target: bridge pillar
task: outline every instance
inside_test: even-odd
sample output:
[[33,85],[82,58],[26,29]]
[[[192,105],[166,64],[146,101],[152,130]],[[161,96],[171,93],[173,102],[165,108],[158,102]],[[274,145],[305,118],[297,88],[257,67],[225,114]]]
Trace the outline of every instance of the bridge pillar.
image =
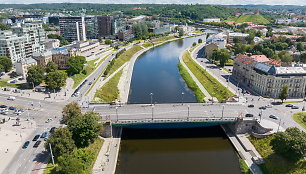
[[111,120],[109,120],[105,122],[103,126],[103,131],[102,129],[101,136],[107,138],[113,137],[112,136],[112,124]]

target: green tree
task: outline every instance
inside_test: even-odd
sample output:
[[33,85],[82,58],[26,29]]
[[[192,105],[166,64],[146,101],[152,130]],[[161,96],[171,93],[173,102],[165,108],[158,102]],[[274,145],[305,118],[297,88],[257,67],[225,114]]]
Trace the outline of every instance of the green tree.
[[297,128],[289,128],[284,132],[279,132],[275,134],[275,138],[271,140],[272,149],[276,152],[275,153],[279,154],[291,160],[296,161],[298,160],[306,157],[306,133],[302,131]]
[[234,37],[233,40],[234,43],[239,43],[239,38],[238,37]]
[[196,42],[193,42],[192,47],[193,45],[193,47],[197,45]]
[[74,140],[77,147],[86,147],[91,143],[93,142],[95,138],[97,138],[102,127],[103,126],[99,123],[98,122],[99,116],[98,118],[98,113],[90,112],[87,113],[82,116],[84,117],[82,117],[73,121],[69,124],[69,128],[71,131],[73,135],[72,137]]
[[0,64],[0,72],[4,72],[5,71],[3,65]]
[[181,27],[179,30],[179,37],[182,37],[184,35],[184,31]]
[[298,42],[296,46],[296,47],[299,52],[304,51],[304,45],[300,42]]
[[232,48],[234,49],[234,54],[244,54],[246,51],[246,45],[239,43],[235,44]]
[[221,50],[214,50],[212,56],[213,59],[215,60],[219,60],[220,62],[220,66],[223,67],[224,67],[226,63],[230,57],[230,53],[229,55],[228,50],[224,49],[219,49]]
[[63,108],[62,112],[63,118],[62,117],[62,122],[68,125],[68,124],[74,120],[78,119],[82,116],[81,109],[78,103],[76,102],[72,102],[68,104]]
[[74,74],[78,74],[83,70],[84,66],[84,65],[86,62],[86,58],[83,56],[73,56],[69,58],[67,63],[69,68],[70,72]]
[[57,70],[55,71],[49,72],[46,77],[46,81],[45,81],[49,88],[52,89],[57,89],[57,90],[66,85],[67,74],[63,71],[59,71]]
[[50,150],[49,145],[50,143],[51,145],[52,151],[54,156],[56,160],[61,156],[65,154],[69,154],[70,153],[76,148],[74,140],[72,138],[72,134],[67,127],[63,128],[59,128],[55,130],[53,134],[48,138],[45,144],[45,149]]
[[85,171],[84,170],[84,164],[82,160],[73,156],[73,155],[68,154],[64,154],[58,158],[58,168],[57,166],[56,170],[58,173],[67,174],[84,174],[87,172]]
[[10,58],[9,60],[9,58],[5,56],[1,56],[0,59],[0,66],[1,64],[5,72],[9,72],[12,68],[12,63]]
[[272,58],[274,54],[274,51],[272,49],[268,48],[264,48],[262,51],[263,54],[270,58]]
[[110,39],[106,39],[105,42],[105,44],[110,45],[112,44],[112,41]]
[[0,23],[0,29],[1,31],[6,30],[10,30],[11,28],[7,25],[1,22]]
[[252,33],[253,34],[249,34],[249,35],[245,37],[245,41],[246,40],[248,44],[250,44],[254,42],[254,37],[256,36]]
[[56,71],[57,69],[58,71],[58,65],[55,63],[51,61],[49,62],[48,62],[45,68],[45,70],[47,73]]
[[282,62],[284,62],[288,63],[292,62],[293,58],[286,50],[283,50],[279,52],[278,55],[278,56]]
[[198,39],[198,43],[202,43],[203,42],[202,39]]
[[68,45],[70,43],[68,41],[64,39],[64,37],[54,34],[49,34],[47,37],[50,39],[56,39],[60,40],[60,46]]
[[36,86],[43,82],[45,76],[44,75],[44,69],[39,65],[33,65],[28,68],[27,78],[26,79],[28,84],[30,84],[30,86]]
[[279,100],[280,98],[282,100],[282,104],[284,99],[285,101],[288,97],[288,85],[284,85],[281,92],[279,96]]
[[300,56],[300,61],[304,63],[306,62],[306,53],[302,53]]

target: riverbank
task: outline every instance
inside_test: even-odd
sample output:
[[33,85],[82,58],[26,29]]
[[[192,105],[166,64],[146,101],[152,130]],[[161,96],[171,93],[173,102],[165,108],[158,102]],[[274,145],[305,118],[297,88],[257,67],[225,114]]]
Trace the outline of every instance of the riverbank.
[[[220,102],[224,100],[226,100],[234,95],[233,93],[224,86],[216,79],[212,76],[205,70],[193,60],[188,50],[187,50],[183,53],[182,58],[182,62],[184,62],[188,68],[196,78],[209,94],[210,96],[209,98],[211,99],[215,97]],[[204,92],[203,89],[202,92]]]

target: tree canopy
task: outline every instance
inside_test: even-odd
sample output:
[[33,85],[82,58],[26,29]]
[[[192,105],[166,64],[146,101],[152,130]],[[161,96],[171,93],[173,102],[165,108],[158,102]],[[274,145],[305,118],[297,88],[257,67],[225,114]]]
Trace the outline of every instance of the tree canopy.
[[84,114],[81,118],[77,119],[76,119],[69,124],[69,128],[73,134],[72,137],[73,138],[75,142],[77,147],[85,147],[92,143],[95,138],[97,138],[102,127],[103,126],[99,123],[98,122],[98,114],[93,112],[91,112]]
[[63,108],[62,115],[63,115],[62,122],[68,125],[71,122],[76,119],[80,118],[82,116],[81,109],[78,103],[76,102],[72,102],[68,104]]
[[281,92],[279,97],[282,101],[282,103],[284,99],[285,101],[288,97],[288,85],[284,85]]
[[39,85],[44,79],[44,69],[39,65],[33,65],[28,68],[27,79],[26,77],[27,82],[31,85],[30,86],[34,85],[35,86]]
[[1,56],[0,59],[0,65],[2,66],[3,70],[3,71],[8,72],[12,69],[12,63],[10,58],[9,60],[9,58],[5,56]]
[[45,70],[47,73],[56,71],[57,69],[58,71],[58,65],[52,61],[48,62],[45,68]]
[[57,70],[55,71],[49,72],[46,77],[46,80],[45,81],[47,85],[50,89],[58,89],[56,90],[60,89],[66,85],[66,82],[67,76],[66,72]]
[[54,34],[49,34],[47,37],[50,39],[58,39],[60,42],[60,46],[68,45],[70,43],[68,41],[64,39],[64,37]]
[[67,63],[69,68],[69,71],[74,74],[78,74],[83,70],[84,66],[84,65],[86,62],[86,58],[83,56],[73,56],[69,58]]
[[219,50],[214,50],[212,55],[212,59],[215,60],[219,60],[220,62],[220,66],[223,67],[224,67],[226,63],[230,57],[230,55],[228,51],[229,50],[223,49],[217,49]]
[[276,133],[275,137],[271,142],[272,147],[275,152],[287,158],[288,159],[295,161],[300,159],[306,157],[306,133],[302,131],[297,128],[289,128],[284,132],[280,132]]

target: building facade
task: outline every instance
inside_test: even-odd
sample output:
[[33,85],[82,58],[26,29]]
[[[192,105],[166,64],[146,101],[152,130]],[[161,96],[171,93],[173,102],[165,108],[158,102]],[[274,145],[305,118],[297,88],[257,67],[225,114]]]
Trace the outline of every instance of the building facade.
[[288,86],[288,91],[289,97],[299,98],[304,97],[305,92],[306,80],[306,71],[301,67],[278,67],[274,65],[270,65],[271,61],[261,56],[257,56],[249,57],[245,55],[239,55],[235,60],[232,74],[233,78],[249,87],[259,94],[267,97],[278,98],[285,84]]
[[103,37],[112,35],[113,33],[113,24],[114,20],[112,16],[97,16],[98,29],[98,33],[99,37]]
[[64,17],[59,17],[60,33],[60,35],[64,37],[67,41],[71,42],[76,41],[86,41],[86,34],[85,21],[85,17],[83,16],[66,16]]
[[12,27],[12,31],[0,31],[0,56],[6,56],[10,58],[13,64],[22,59],[23,58],[27,58],[31,57],[34,52],[40,52],[44,50],[45,48],[45,33],[42,27],[42,23],[17,23]]
[[24,77],[25,78],[26,78],[28,71],[28,69],[30,66],[37,65],[37,61],[35,59],[31,58],[23,58],[25,59],[21,59],[15,63],[16,69],[17,76],[18,75],[20,75]]

